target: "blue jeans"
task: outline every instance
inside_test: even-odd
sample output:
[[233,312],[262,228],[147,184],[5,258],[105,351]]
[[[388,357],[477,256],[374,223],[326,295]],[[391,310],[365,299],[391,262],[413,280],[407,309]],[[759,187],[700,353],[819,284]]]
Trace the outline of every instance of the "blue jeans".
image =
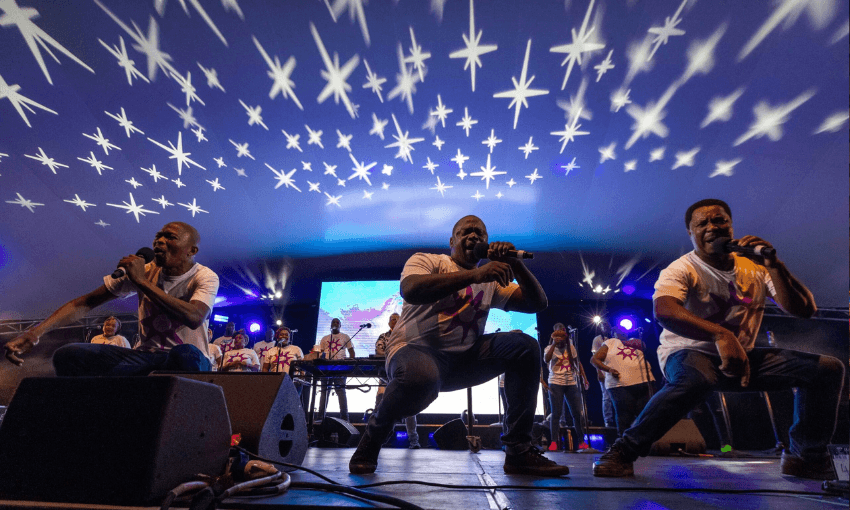
[[577,385],[560,385],[549,383],[549,389],[550,403],[552,411],[550,415],[550,433],[553,441],[560,443],[560,426],[559,419],[562,413],[564,400],[566,400],[577,434],[576,446],[584,442],[584,433],[581,416],[582,410],[581,394]]
[[384,444],[395,424],[401,418],[418,414],[437,398],[440,391],[451,391],[478,385],[505,373],[506,410],[502,438],[507,454],[520,454],[531,448],[531,435],[539,380],[540,352],[537,340],[523,333],[505,332],[483,335],[464,353],[452,353],[417,345],[407,345],[398,350],[391,359],[388,368],[389,383],[381,403],[369,419],[366,428],[367,440],[373,444]]
[[212,370],[209,360],[196,346],[188,344],[177,345],[168,351],[149,352],[102,344],[71,344],[58,348],[53,355],[53,364],[57,376],[144,376],[155,370],[195,372]]
[[615,412],[614,407],[609,390],[605,386],[604,381],[599,381],[602,397],[602,406],[604,423],[606,427],[612,427],[616,425]]
[[692,350],[676,351],[668,357],[665,368],[665,375],[668,382],[649,402],[632,427],[623,432],[622,443],[634,458],[647,455],[653,443],[659,439],[694,407],[703,401],[714,391],[771,391],[798,387],[794,400],[794,420],[789,432],[790,442],[789,453],[816,461],[827,455],[826,446],[830,441],[836,426],[838,404],[844,379],[844,366],[838,359],[828,356],[776,348],[757,348],[748,353],[751,375],[748,388],[741,388],[739,378],[728,378],[720,372],[721,357]]
[[628,386],[614,387],[609,389],[616,416],[616,424],[619,437],[631,425],[650,400],[650,383],[640,383]]

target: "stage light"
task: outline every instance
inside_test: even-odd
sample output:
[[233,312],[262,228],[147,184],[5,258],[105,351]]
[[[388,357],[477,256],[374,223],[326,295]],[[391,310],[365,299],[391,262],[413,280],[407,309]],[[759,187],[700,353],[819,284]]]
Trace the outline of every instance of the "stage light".
[[257,333],[261,330],[261,326],[259,322],[251,322],[248,327],[249,332],[252,333]]
[[218,322],[225,323],[229,321],[229,317],[224,315],[214,314],[213,316],[213,320],[214,322]]
[[636,290],[635,286],[630,284],[628,284],[622,287],[623,294],[624,293],[627,295],[632,295]]
[[274,296],[274,297],[279,299],[282,298],[283,295],[281,291],[277,291]]
[[651,320],[648,318],[646,318],[644,319],[646,323],[651,323]]
[[277,325],[280,326],[283,324],[282,320],[278,319],[276,322]]
[[600,324],[602,320],[601,316],[597,315],[595,316],[594,316],[592,320],[594,324]]
[[619,326],[625,330],[626,332],[631,331],[634,326],[634,324],[631,319],[627,318],[623,318],[618,322]]

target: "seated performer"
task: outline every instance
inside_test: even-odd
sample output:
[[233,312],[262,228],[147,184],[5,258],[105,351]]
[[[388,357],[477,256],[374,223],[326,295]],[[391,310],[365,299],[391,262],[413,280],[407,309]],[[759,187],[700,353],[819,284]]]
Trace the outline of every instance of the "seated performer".
[[103,334],[93,337],[90,342],[92,344],[100,344],[113,345],[125,348],[131,348],[129,341],[121,335],[116,334],[120,331],[121,323],[115,316],[109,316],[104,322],[102,326]]
[[[794,422],[790,430],[790,447],[783,452],[780,467],[783,474],[813,479],[834,479],[833,469],[826,448],[834,432],[844,372],[843,364],[834,357],[776,348],[753,348],[763,315],[765,298],[769,294],[784,311],[801,318],[810,318],[817,311],[813,296],[776,256],[739,255],[725,252],[725,243],[734,236],[730,207],[719,199],[706,199],[693,204],[685,213],[685,222],[694,250],[676,260],[663,270],[655,286],[654,303],[655,317],[663,327],[658,352],[659,362],[668,382],[649,402],[635,422],[593,466],[595,476],[624,476],[633,474],[633,463],[638,457],[647,455],[651,446],[676,424],[682,417],[714,391],[767,391],[796,387]],[[735,241],[741,248],[771,247],[767,241],[749,235]]]
[[[597,368],[597,379],[600,385],[602,400],[602,408],[605,427],[616,427],[615,413],[610,394],[605,384],[606,378],[606,373]],[[595,355],[603,344],[612,337],[611,325],[608,320],[603,320],[600,324],[600,334],[593,338],[591,349],[592,354]]]
[[233,337],[235,330],[235,323],[231,322],[227,322],[225,328],[225,335],[222,336],[215,339],[213,343],[221,348],[222,353],[225,353],[232,348]]
[[136,293],[139,297],[139,344],[132,349],[120,348],[112,345],[74,344],[63,346],[54,353],[53,363],[57,376],[96,375],[145,375],[154,370],[209,371],[210,365],[207,355],[207,335],[208,319],[219,284],[218,276],[210,269],[194,261],[200,239],[198,232],[185,222],[167,223],[156,235],[153,245],[155,255],[153,262],[145,264],[144,259],[135,255],[128,255],[119,261],[118,266],[126,271],[126,275],[116,279],[106,275],[100,287],[65,304],[44,321],[5,344],[7,359],[19,365],[24,361],[18,357],[29,351],[42,335],[56,328],[75,322],[97,307],[114,299]]
[[610,392],[615,411],[618,434],[621,436],[647,404],[652,395],[652,385],[654,377],[644,356],[645,346],[641,340],[636,338],[627,339],[625,332],[619,326],[614,329],[615,337],[606,340],[599,348],[590,361],[600,372],[605,374],[605,388]]
[[549,376],[548,381],[551,410],[549,424],[552,441],[549,447],[549,451],[555,451],[564,447],[560,443],[560,418],[565,399],[569,408],[577,435],[578,450],[590,448],[584,438],[583,420],[581,416],[583,411],[582,396],[576,378],[578,372],[585,390],[590,388],[582,365],[578,360],[578,354],[574,346],[567,339],[567,332],[557,328],[551,335],[551,342],[544,352],[544,361],[549,365]]
[[276,331],[275,338],[277,345],[265,351],[262,370],[263,372],[290,373],[290,363],[295,360],[300,360],[304,358],[301,348],[290,343],[291,330],[287,327],[283,326]]
[[475,244],[489,241],[485,224],[476,216],[467,216],[456,222],[450,239],[451,255],[416,253],[406,262],[401,276],[400,289],[404,302],[399,322],[391,335],[387,351],[388,386],[380,406],[370,417],[364,434],[349,464],[350,472],[356,474],[375,472],[381,446],[388,438],[399,419],[419,413],[438,397],[439,391],[450,391],[477,385],[494,378],[504,372],[508,406],[502,438],[507,453],[504,468],[506,473],[558,476],[569,473],[567,466],[560,466],[548,459],[530,443],[539,380],[540,352],[537,341],[524,333],[506,332],[482,335],[490,307],[535,314],[547,307],[547,298],[541,286],[520,259],[506,258],[508,250],[515,249],[511,243],[499,242],[490,244],[487,256],[497,259],[483,266],[476,266],[480,259],[474,252]]
[[[350,337],[346,334],[340,332],[341,324],[339,318],[334,318],[330,323],[331,334],[323,337],[320,342],[319,346],[323,358],[333,360],[345,359],[347,353],[350,358],[355,358],[355,353]],[[329,385],[333,387],[337,394],[340,410],[340,418],[348,422],[347,396],[345,387],[346,383],[346,377],[335,377],[322,380],[321,385],[321,395],[319,407],[320,416],[324,419],[326,411]]]
[[[381,334],[378,338],[375,345],[375,356],[386,357],[386,348],[388,340],[400,317],[398,313],[393,313],[390,317],[388,323],[390,330]],[[405,417],[406,429],[409,441],[409,449],[420,449],[419,438],[417,428],[417,415]],[[375,409],[377,409],[383,398],[386,388],[386,381],[381,378],[376,396]]]
[[254,350],[246,347],[249,341],[248,337],[244,330],[240,330],[233,335],[232,348],[224,354],[220,371],[225,372],[242,372],[251,371],[255,372],[259,370],[260,366],[259,358]]

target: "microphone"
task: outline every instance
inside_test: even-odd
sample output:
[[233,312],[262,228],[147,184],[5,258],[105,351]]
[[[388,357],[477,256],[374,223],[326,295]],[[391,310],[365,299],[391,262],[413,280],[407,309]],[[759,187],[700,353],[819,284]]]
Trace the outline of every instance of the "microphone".
[[290,333],[297,333],[298,331],[298,329],[290,329]]
[[571,326],[567,326],[567,330],[570,332],[576,332],[577,330],[578,329]]
[[370,323],[365,323],[367,324],[362,324],[358,327],[362,328],[360,329],[365,328],[371,328],[372,326],[372,324]]
[[776,251],[774,248],[761,245],[753,247],[754,246],[741,246],[733,242],[728,238],[722,237],[717,239],[712,243],[721,248],[726,253],[736,252],[746,256],[756,256],[770,259],[774,259],[776,256]]
[[[154,252],[151,248],[147,247],[143,247],[138,250],[135,255],[143,258],[146,264],[151,262],[154,257]],[[126,270],[122,267],[118,267],[111,275],[112,278],[117,279],[122,277],[126,275]]]
[[[480,259],[488,258],[489,243],[482,243],[484,242],[475,244],[473,251],[476,257]],[[526,259],[534,259],[534,253],[521,250],[508,250],[506,256],[511,258]]]

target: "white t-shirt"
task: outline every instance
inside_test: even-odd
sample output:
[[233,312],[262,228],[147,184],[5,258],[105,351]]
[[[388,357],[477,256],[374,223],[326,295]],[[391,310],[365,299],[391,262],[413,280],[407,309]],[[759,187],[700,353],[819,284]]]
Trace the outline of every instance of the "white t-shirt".
[[[483,333],[490,308],[504,309],[509,298],[518,287],[516,282],[502,288],[496,281],[479,284],[473,284],[433,303],[417,305],[404,301],[399,320],[389,339],[387,347],[387,366],[396,351],[408,344],[427,346],[438,350],[457,353],[467,351]],[[401,275],[401,280],[411,275],[446,274],[465,270],[457,265],[448,255],[439,254],[416,253],[407,260]]]
[[264,341],[262,342],[256,342],[253,347],[253,349],[257,354],[259,359],[263,360],[267,351],[275,346],[275,344],[273,341],[269,342]]
[[606,340],[610,338],[603,335],[597,335],[592,342],[591,350],[592,354],[595,354]]
[[348,335],[343,333],[325,335],[320,342],[320,348],[322,352],[328,353],[328,359],[345,359],[348,355],[348,348],[353,348],[353,346]]
[[[136,349],[145,350],[170,350],[174,345],[190,344],[199,349],[204,355],[208,357],[208,319],[194,329],[175,321],[162,309],[141,293],[126,275],[116,280],[107,274],[103,279],[106,287],[113,295],[124,297],[136,293],[139,297],[139,305],[138,309],[140,342]],[[145,273],[147,280],[162,289],[165,293],[188,303],[193,300],[203,302],[211,311],[219,286],[219,276],[210,269],[196,262],[186,273],[176,277],[166,276],[160,267],[152,262],[145,265]]]
[[214,340],[213,343],[221,348],[222,353],[225,353],[231,349],[232,349],[233,337],[231,336],[221,336]]
[[[611,388],[635,385],[655,380],[648,366],[645,362],[642,342],[638,339],[632,338],[623,342],[617,338],[610,338],[603,343],[608,349],[604,364],[619,372],[619,378],[615,378],[611,373],[605,371],[605,388]],[[647,381],[647,372],[649,372],[649,378]]]
[[212,371],[218,371],[218,360],[222,355],[220,347],[214,344],[209,344],[208,347],[209,353],[209,357],[212,367]]
[[265,352],[264,364],[266,363],[270,364],[270,372],[277,372],[290,373],[290,363],[294,360],[301,360],[304,356],[300,347],[290,344],[284,347],[273,347]]
[[[721,271],[710,266],[701,260],[692,250],[673,262],[662,271],[655,285],[654,300],[662,296],[671,296],[682,302],[688,311],[701,318],[720,325],[735,334],[745,351],[752,351],[763,316],[766,295],[775,296],[775,289],[766,268],[746,258],[733,254],[735,265],[731,271]],[[714,342],[698,340],[681,336],[665,329],[661,332],[658,356],[662,372],[669,354],[684,349],[690,349],[714,355],[718,355]]]
[[386,350],[388,341],[391,334],[391,330],[383,333],[377,338],[375,346],[375,356],[386,356]]
[[[260,362],[255,351],[248,348],[241,349],[232,349],[224,354],[223,366],[235,361],[244,361],[250,366],[255,366],[259,367]],[[227,371],[234,372],[250,371],[249,367],[243,367],[239,366],[230,369]]]
[[131,348],[129,341],[124,337],[120,335],[113,335],[110,339],[101,334],[96,336],[91,339],[90,343],[95,344],[104,344],[127,348]]
[[[548,384],[553,384],[567,386],[576,384],[575,374],[571,368],[570,356],[565,349],[561,349],[552,344],[546,347],[546,351],[553,350],[553,354],[551,359],[548,364],[549,370]],[[569,344],[573,359],[577,360],[577,351],[573,345]],[[579,370],[576,366],[575,370]]]

